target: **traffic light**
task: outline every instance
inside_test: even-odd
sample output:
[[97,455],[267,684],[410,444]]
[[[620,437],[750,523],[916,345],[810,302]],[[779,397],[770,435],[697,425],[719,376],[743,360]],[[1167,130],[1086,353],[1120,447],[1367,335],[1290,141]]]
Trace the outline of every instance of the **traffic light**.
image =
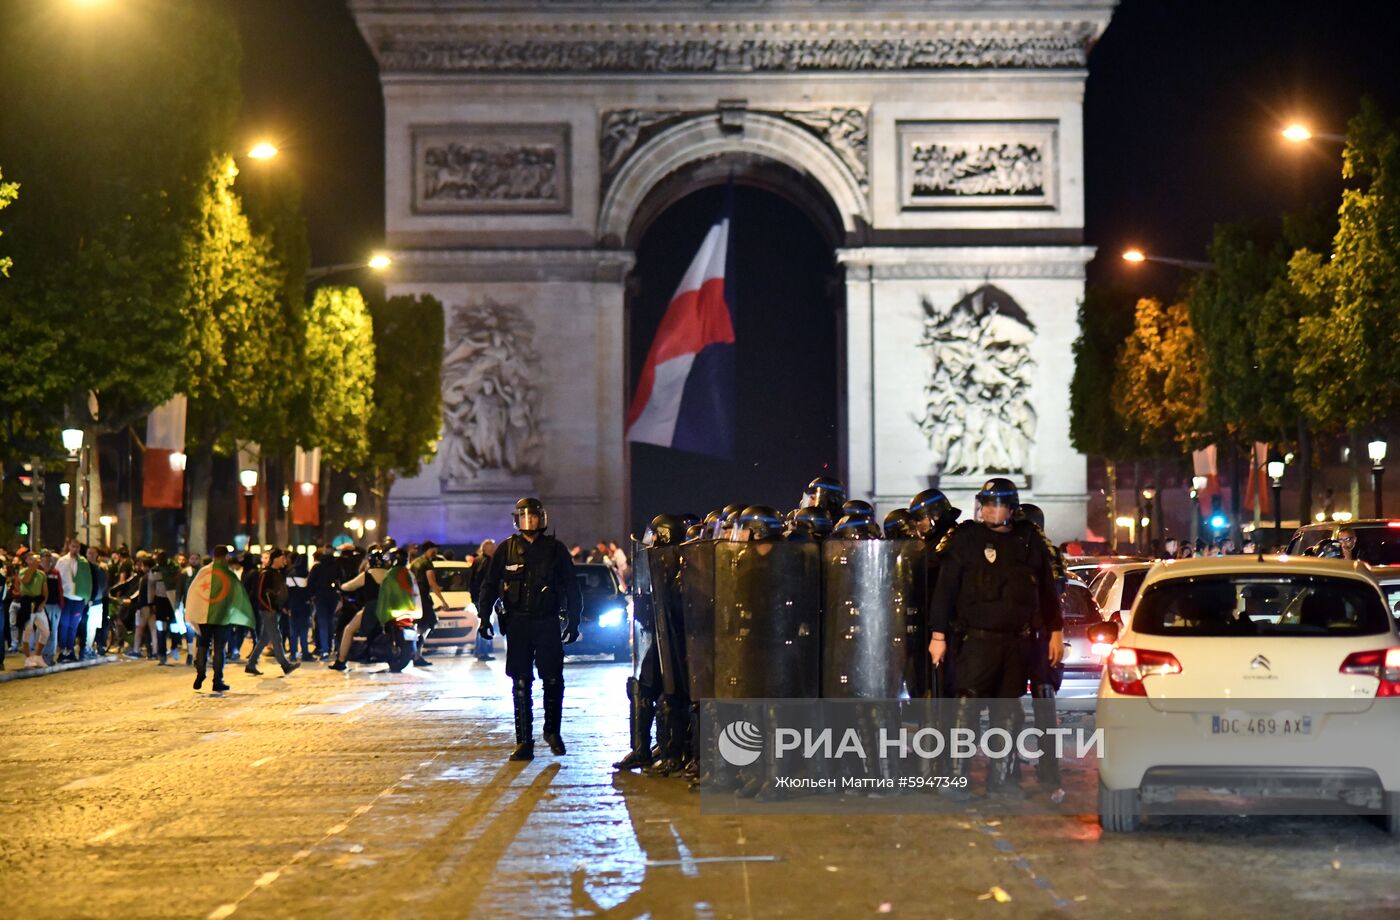
[[29,525],[27,521],[23,521],[18,524],[16,529],[19,536],[26,537],[29,535]]

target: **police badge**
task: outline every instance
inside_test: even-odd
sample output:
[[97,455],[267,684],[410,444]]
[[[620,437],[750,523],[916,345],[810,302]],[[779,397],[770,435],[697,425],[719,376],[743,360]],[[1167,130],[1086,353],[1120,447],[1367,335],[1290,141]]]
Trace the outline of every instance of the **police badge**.
[[995,547],[991,545],[984,546],[984,555],[989,563],[995,563],[997,557],[997,553]]

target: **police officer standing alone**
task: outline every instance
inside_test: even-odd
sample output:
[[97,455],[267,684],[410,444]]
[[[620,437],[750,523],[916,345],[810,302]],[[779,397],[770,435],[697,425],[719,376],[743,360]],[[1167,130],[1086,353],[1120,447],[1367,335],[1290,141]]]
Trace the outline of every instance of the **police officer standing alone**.
[[[1049,664],[1057,667],[1063,655],[1062,619],[1056,589],[1052,551],[1039,528],[1015,515],[1020,502],[1015,485],[1007,478],[992,478],[977,494],[978,521],[962,523],[948,535],[940,560],[938,577],[931,606],[929,654],[935,667],[943,662],[950,634],[961,640],[954,657],[955,728],[972,728],[981,710],[980,698],[990,699],[992,727],[1004,729],[1014,737],[1020,717],[1020,698],[1026,691],[1028,676],[1027,641],[1038,628],[1047,632]],[[987,781],[988,792],[1016,792],[1015,747],[989,765]],[[953,759],[953,776],[966,777],[969,765],[966,758]]]
[[[567,546],[547,533],[548,515],[541,501],[526,497],[517,502],[512,516],[516,532],[495,551],[482,586],[480,608],[482,636],[491,637],[490,614],[500,598],[499,624],[506,639],[506,673],[513,679],[513,699],[517,746],[509,759],[520,761],[533,759],[532,687],[534,670],[538,669],[543,685],[544,728],[543,737],[554,755],[564,755],[565,747],[560,735],[563,692],[563,644],[577,641],[583,602]],[[561,637],[561,616],[565,623]]]

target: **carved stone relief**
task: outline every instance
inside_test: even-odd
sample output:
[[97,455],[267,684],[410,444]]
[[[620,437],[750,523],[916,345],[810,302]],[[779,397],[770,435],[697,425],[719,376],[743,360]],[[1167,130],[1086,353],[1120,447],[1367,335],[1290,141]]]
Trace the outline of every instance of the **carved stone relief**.
[[958,122],[943,123],[921,122],[898,124],[901,178],[901,206],[905,209],[991,207],[1003,208],[1054,207],[1056,202],[1056,125],[1052,122],[1006,123]]
[[920,346],[930,350],[933,365],[925,391],[927,403],[924,415],[916,419],[932,450],[937,475],[949,476],[1026,472],[1038,420],[1031,402],[1031,385],[1035,366],[1028,350],[1036,331],[1022,308],[1005,292],[991,285],[983,285],[945,310],[924,298],[924,331]]
[[520,309],[488,300],[456,309],[449,325],[443,365],[443,413],[442,478],[445,486],[467,488],[485,471],[498,470],[519,476],[537,469],[540,449],[538,392],[532,381],[537,379],[539,360],[534,348],[534,326]]
[[564,124],[514,125],[465,124],[446,126],[426,126],[413,128],[414,212],[430,214],[554,213],[569,211],[569,126]]
[[[624,109],[606,111],[602,114],[600,130],[600,159],[602,167],[602,187],[605,191],[617,173],[638,147],[655,135],[690,118],[712,115],[715,110]],[[863,189],[868,188],[869,175],[868,120],[865,110],[851,107],[832,107],[812,110],[754,111],[779,117],[798,125],[814,135],[830,148],[851,171]]]

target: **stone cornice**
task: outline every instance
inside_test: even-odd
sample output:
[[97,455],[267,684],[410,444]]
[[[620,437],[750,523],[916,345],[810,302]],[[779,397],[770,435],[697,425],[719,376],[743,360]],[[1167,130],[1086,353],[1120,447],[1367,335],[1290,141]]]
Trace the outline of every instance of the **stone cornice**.
[[982,18],[804,20],[800,18],[700,20],[603,18],[577,22],[558,17],[539,17],[523,22],[472,16],[427,17],[416,10],[385,14],[357,6],[363,30],[385,74],[529,75],[574,74],[725,74],[819,72],[905,72],[980,69],[1080,69],[1086,66],[1088,50],[1106,23],[1107,15],[1058,16],[1046,9],[1043,18],[990,19],[982,8]]
[[1085,267],[1095,254],[1094,247],[1035,247],[873,247],[837,250],[837,261],[847,269],[849,280],[867,279],[874,280],[991,279],[1026,278],[1082,280],[1085,276]]
[[394,281],[438,281],[465,282],[548,281],[621,282],[636,261],[633,253],[623,250],[593,249],[463,249],[441,250],[411,249],[395,251]]

